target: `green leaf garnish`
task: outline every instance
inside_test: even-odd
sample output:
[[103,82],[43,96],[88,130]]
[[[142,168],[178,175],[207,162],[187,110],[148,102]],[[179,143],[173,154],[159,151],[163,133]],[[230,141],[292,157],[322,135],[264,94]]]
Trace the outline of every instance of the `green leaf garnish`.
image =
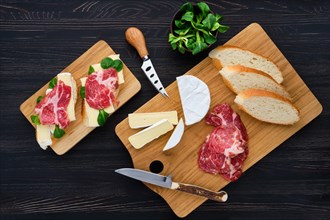
[[39,119],[39,115],[31,115],[31,120],[34,124],[39,125],[41,124]]
[[113,61],[113,65],[111,67],[115,68],[117,72],[120,72],[123,68],[123,64],[121,60],[118,59]]
[[89,68],[88,75],[92,74],[92,73],[96,71],[94,69],[91,65]]
[[56,86],[57,82],[57,78],[56,77],[52,79],[49,84],[49,88],[52,89]]
[[37,99],[36,103],[38,104],[44,97],[43,96],[39,96]]
[[108,57],[104,58],[101,62],[101,67],[104,69],[108,69],[108,68],[112,67],[114,61],[111,59],[111,58]]
[[65,133],[66,132],[62,129],[60,129],[58,125],[55,125],[55,128],[53,136],[56,138],[61,138]]
[[215,38],[217,32],[224,33],[230,28],[225,25],[219,23],[223,18],[221,15],[212,13],[208,5],[204,2],[199,2],[195,7],[190,3],[185,3],[180,7],[180,11],[182,15],[180,19],[174,20],[173,33],[169,34],[168,40],[173,50],[177,50],[181,53],[185,53],[187,49],[191,51],[193,55],[194,55],[206,49],[210,45],[216,42],[216,36]]
[[106,123],[106,121],[109,116],[109,114],[102,109],[100,110],[99,111],[99,112],[97,120],[99,125],[102,126]]
[[85,97],[85,88],[83,85],[80,90],[80,95],[83,100]]

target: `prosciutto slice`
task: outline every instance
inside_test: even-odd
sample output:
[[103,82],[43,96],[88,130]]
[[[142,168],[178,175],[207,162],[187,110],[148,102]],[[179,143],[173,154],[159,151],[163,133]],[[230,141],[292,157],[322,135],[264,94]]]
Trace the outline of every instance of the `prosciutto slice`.
[[100,109],[104,109],[108,107],[115,102],[115,98],[114,93],[118,86],[118,72],[113,68],[109,68],[109,69],[97,71],[88,76],[85,86],[85,96],[86,100],[90,107],[100,110]]
[[59,125],[59,128],[64,129],[69,125],[70,121],[68,117],[67,110],[68,105],[71,97],[71,87],[64,84],[63,81],[59,80],[56,85],[51,92],[46,95],[36,106],[35,111],[39,116],[40,123],[44,125]]
[[234,181],[238,179],[242,173],[242,165],[248,154],[248,137],[246,129],[243,123],[242,123],[238,114],[234,112],[228,104],[222,104],[215,107],[211,113],[206,116],[206,123],[216,127],[206,139],[199,152],[198,164],[201,169],[209,173],[222,175],[227,180]]

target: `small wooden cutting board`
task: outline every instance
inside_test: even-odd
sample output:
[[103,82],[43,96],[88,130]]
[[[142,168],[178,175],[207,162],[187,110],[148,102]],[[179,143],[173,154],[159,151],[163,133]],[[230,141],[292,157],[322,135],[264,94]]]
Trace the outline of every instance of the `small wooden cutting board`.
[[[218,70],[214,67],[210,58],[206,58],[185,74],[193,75],[204,81],[209,87],[211,95],[211,109],[216,105],[222,103],[229,103],[231,106],[240,116],[247,129],[249,137],[249,155],[243,166],[243,171],[245,171],[273,150],[316,117],[321,113],[322,109],[321,105],[306,85],[281,52],[272,41],[259,24],[253,23],[239,33],[226,43],[226,45],[233,45],[250,50],[269,58],[277,64],[283,73],[284,79],[283,84],[293,98],[293,103],[300,112],[300,121],[291,126],[276,125],[262,122],[255,119],[238,109],[234,102],[235,94],[230,91],[224,84]],[[150,164],[154,161],[159,161],[163,163],[164,168],[160,174],[165,175],[173,174],[173,181],[187,183],[201,186],[213,190],[219,190],[230,183],[218,175],[214,175],[203,172],[199,169],[197,161],[199,150],[205,140],[206,136],[214,129],[214,127],[206,125],[205,120],[186,128],[183,137],[178,145],[174,148],[167,152],[163,152],[162,150],[170,136],[171,132],[150,143],[138,151],[130,145],[128,137],[140,130],[129,129],[128,120],[127,118],[116,126],[116,133],[121,140],[131,156],[133,161],[134,167],[138,169],[150,170]],[[163,197],[178,217],[185,217],[204,202],[204,198],[147,184],[149,188]],[[165,98],[160,95],[157,95],[144,105],[135,112],[152,112],[178,110],[178,117],[183,117],[183,114],[177,84],[178,83],[174,82],[166,88],[170,98]],[[230,204],[230,191],[228,201]]]
[[[60,72],[70,72],[77,83],[78,95],[77,101],[75,106],[76,120],[70,123],[70,124],[65,130],[66,134],[59,139],[55,139],[51,147],[57,155],[62,155],[72,148],[83,138],[96,128],[87,127],[84,125],[81,113],[82,109],[82,100],[80,97],[79,93],[81,86],[80,78],[87,76],[89,66],[100,62],[104,58],[115,53],[112,49],[106,42],[101,40],[95,44],[82,55],[62,71]],[[125,82],[124,84],[120,85],[120,91],[117,100],[119,104],[115,110],[116,111],[131,98],[141,89],[141,84],[123,62],[123,71]],[[35,127],[35,124],[33,124],[30,117],[34,114],[34,110],[36,105],[36,101],[39,96],[44,96],[49,83],[47,83],[20,106],[20,110],[30,123]],[[107,122],[107,123],[111,123],[111,115]],[[36,142],[36,148],[38,145]]]

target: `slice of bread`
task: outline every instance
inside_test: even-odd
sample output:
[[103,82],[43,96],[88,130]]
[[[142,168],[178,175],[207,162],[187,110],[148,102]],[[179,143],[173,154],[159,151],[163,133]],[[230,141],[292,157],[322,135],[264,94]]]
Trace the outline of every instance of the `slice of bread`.
[[279,84],[272,78],[267,74],[261,71],[252,68],[246,67],[239,65],[232,66],[227,66],[221,69],[220,72],[226,85],[234,92],[238,94],[245,90],[250,89],[260,89],[273,92],[278,94],[290,100],[292,99],[288,92],[287,92],[283,86]]
[[250,89],[242,92],[237,95],[234,101],[239,107],[241,109],[253,117],[259,120],[266,122],[285,125],[295,124],[300,119],[298,110],[293,106],[289,100],[275,93],[263,90],[255,89]]
[[219,46],[211,51],[208,56],[213,59],[213,62],[216,68],[220,69],[223,67],[231,65],[240,65],[260,70],[271,76],[277,83],[282,83],[283,77],[281,72],[277,66],[271,61],[267,58],[247,50],[238,47],[232,46]]

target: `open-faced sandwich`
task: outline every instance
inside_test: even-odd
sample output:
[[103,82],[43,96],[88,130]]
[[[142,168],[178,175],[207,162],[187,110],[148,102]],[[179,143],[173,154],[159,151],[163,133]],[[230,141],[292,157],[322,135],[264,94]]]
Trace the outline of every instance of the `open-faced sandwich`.
[[120,85],[124,83],[123,67],[123,63],[120,59],[118,53],[104,58],[101,62],[97,64],[91,65],[88,72],[88,76],[80,79],[82,86],[80,92],[81,97],[84,99],[83,104],[82,112],[84,124],[88,127],[96,127],[104,125],[106,121],[110,114],[114,112],[117,107],[118,103],[116,99],[119,92]]
[[36,126],[36,137],[37,141],[41,148],[45,150],[49,146],[51,146],[55,138],[57,139],[62,137],[65,133],[65,129],[69,126],[70,122],[74,121],[76,119],[75,114],[75,105],[77,97],[77,92],[76,83],[70,73],[64,72],[66,73],[61,73],[51,80],[49,84],[49,87],[46,91],[45,96],[39,96],[36,101],[35,114],[31,116],[31,120]]

